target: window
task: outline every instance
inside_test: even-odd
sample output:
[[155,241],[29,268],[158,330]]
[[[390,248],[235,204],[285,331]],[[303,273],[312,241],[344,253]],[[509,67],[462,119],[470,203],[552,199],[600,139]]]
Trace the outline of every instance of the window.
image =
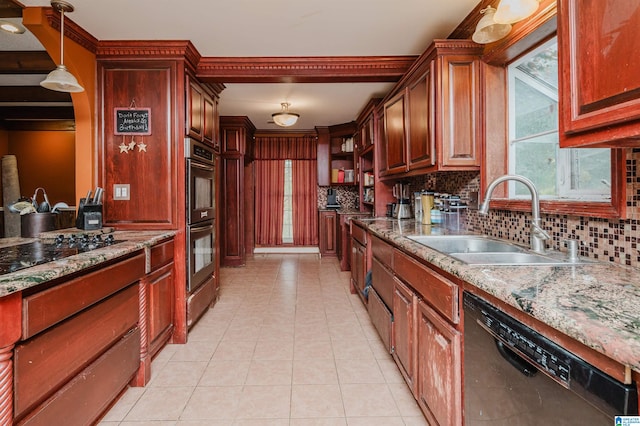
[[[534,182],[540,194],[541,199],[605,201],[611,200],[611,149],[559,149],[558,132],[558,51],[557,39],[555,37],[508,65],[508,106],[509,126],[508,167],[509,173],[526,176]],[[530,194],[526,187],[509,181],[508,198],[529,198]]]
[[293,243],[293,209],[292,200],[293,196],[292,185],[292,161],[289,159],[284,161],[284,196],[283,217],[282,238],[283,244],[289,244]]

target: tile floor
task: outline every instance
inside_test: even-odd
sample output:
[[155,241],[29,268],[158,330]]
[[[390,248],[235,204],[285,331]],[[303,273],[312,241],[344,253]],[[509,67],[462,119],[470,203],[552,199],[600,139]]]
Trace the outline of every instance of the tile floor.
[[385,350],[358,296],[349,293],[349,273],[340,271],[335,258],[320,258],[316,255],[271,255],[249,258],[245,268],[222,268],[220,298],[214,308],[206,313],[191,331],[187,345],[167,345],[152,362],[152,379],[145,388],[130,388],[106,415],[99,425],[203,425],[328,426],[423,425],[427,424],[391,357]]

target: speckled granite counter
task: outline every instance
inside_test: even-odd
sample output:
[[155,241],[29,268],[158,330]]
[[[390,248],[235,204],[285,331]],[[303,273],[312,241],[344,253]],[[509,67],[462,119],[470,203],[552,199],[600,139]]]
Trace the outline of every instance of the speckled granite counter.
[[[54,261],[38,265],[0,276],[0,297],[19,291],[36,286],[43,283],[99,264],[142,249],[146,249],[165,239],[175,236],[176,231],[114,231],[115,240],[123,240],[120,243],[67,257]],[[36,238],[7,238],[0,240],[0,250],[10,246],[36,241]],[[52,239],[61,234],[67,236],[72,233],[81,235],[86,232],[75,229],[60,230],[47,234],[42,234],[43,239]]]
[[374,234],[384,239],[516,308],[527,313],[542,322],[634,370],[640,371],[640,270],[607,263],[587,263],[577,266],[500,266],[468,265],[409,239],[404,236],[448,232],[436,227],[425,227],[412,220],[392,220],[384,218],[356,219]]

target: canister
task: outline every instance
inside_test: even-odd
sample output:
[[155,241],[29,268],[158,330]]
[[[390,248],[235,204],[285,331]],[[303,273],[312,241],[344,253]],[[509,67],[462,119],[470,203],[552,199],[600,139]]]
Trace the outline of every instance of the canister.
[[432,224],[431,217],[431,211],[433,207],[434,199],[434,193],[430,191],[423,191],[421,195],[421,202],[422,216],[421,223],[427,225]]

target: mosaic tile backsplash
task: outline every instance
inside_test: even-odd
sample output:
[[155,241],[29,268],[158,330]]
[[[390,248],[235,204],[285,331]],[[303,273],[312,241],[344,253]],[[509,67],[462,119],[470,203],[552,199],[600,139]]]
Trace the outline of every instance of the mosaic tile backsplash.
[[[564,250],[564,240],[573,239],[580,241],[580,255],[597,260],[611,262],[640,268],[639,238],[640,214],[640,179],[637,166],[640,161],[640,149],[627,149],[626,172],[627,188],[627,219],[620,220],[564,215],[542,215],[542,226],[552,237],[549,247],[556,250]],[[472,210],[466,213],[466,228],[492,236],[528,245],[531,214],[491,209],[488,216],[482,216]],[[412,190],[427,188],[440,192],[445,192],[459,195],[463,198],[467,197],[471,191],[480,191],[479,172],[447,172],[415,177],[410,180]]]
[[356,200],[358,196],[358,187],[354,186],[317,186],[318,202],[318,208],[324,208],[327,203],[327,190],[332,187],[336,192],[338,202],[343,210],[354,210],[356,207]]

